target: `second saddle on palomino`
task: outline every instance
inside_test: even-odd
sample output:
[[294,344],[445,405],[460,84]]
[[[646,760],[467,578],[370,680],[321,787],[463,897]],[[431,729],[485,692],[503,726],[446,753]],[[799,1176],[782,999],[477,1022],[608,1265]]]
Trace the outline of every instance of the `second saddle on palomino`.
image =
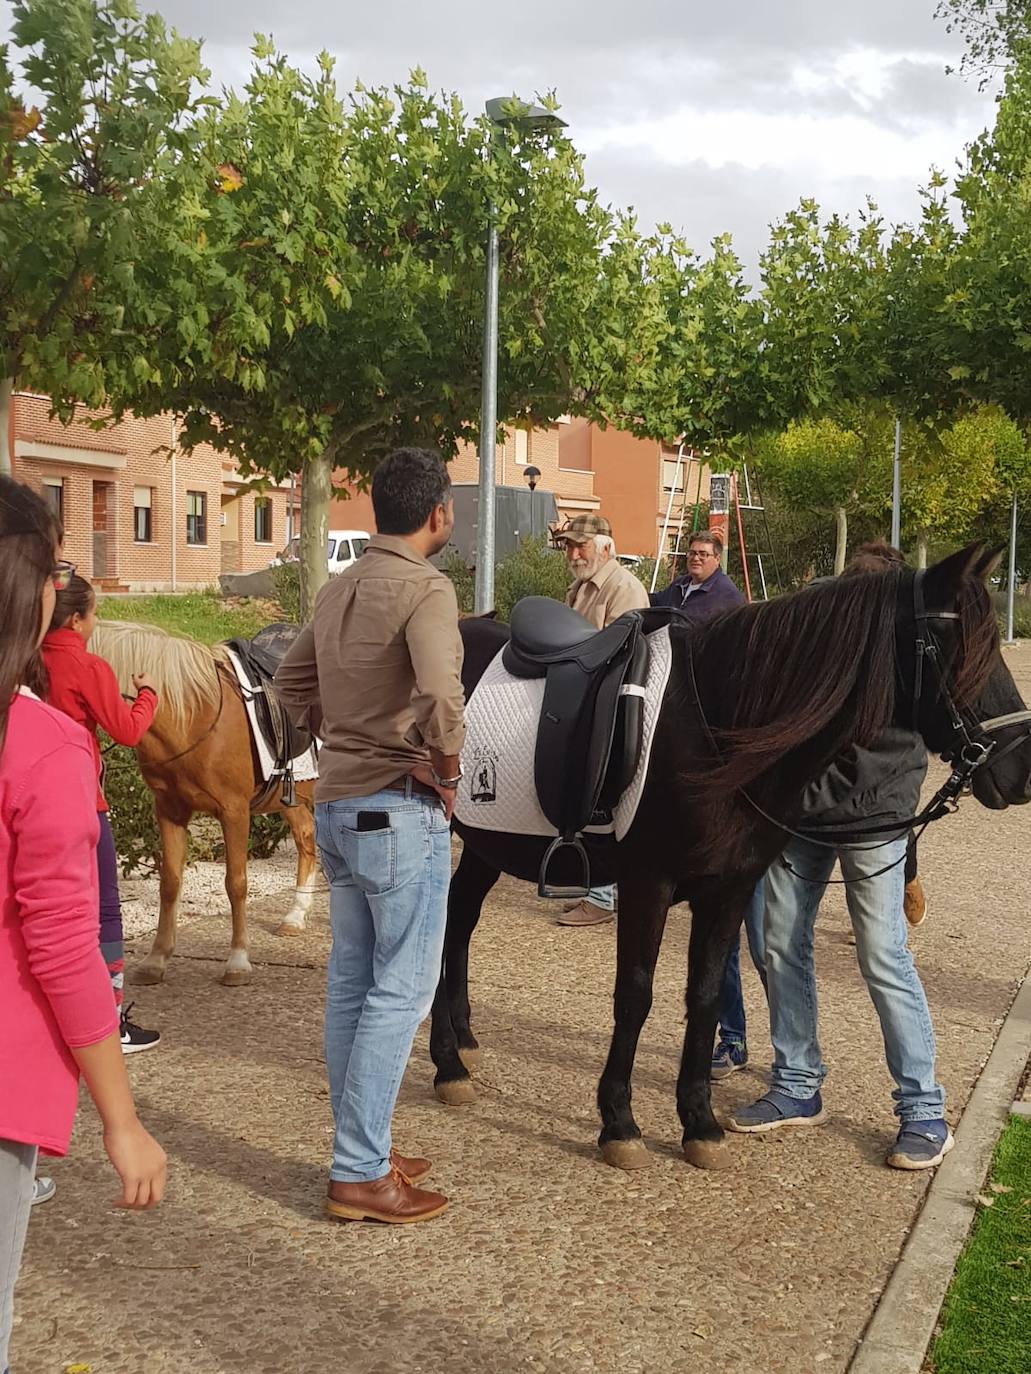
[[[538,877],[539,894],[546,897],[581,896],[591,888],[590,863],[582,838],[585,828],[606,818],[632,781],[641,758],[644,729],[644,704],[649,655],[647,633],[670,621],[669,612],[631,611],[599,631],[570,607],[546,597],[525,597],[516,604],[511,617],[511,638],[502,655],[503,666],[512,677],[545,679],[543,702],[537,730],[534,759],[534,778],[540,809],[559,833],[545,851]],[[579,858],[580,884],[554,886],[547,877],[551,863],[561,851],[571,851]]]
[[274,673],[299,633],[301,627],[286,623],[277,623],[265,627],[250,640],[239,638],[225,641],[224,647],[231,651],[247,679],[247,685],[241,683],[241,689],[254,708],[257,724],[273,761],[273,770],[263,780],[251,804],[255,810],[271,797],[277,786],[282,785],[282,805],[292,806],[297,804],[293,762],[313,746],[313,737],[309,732],[294,725],[285,712],[272,685]]

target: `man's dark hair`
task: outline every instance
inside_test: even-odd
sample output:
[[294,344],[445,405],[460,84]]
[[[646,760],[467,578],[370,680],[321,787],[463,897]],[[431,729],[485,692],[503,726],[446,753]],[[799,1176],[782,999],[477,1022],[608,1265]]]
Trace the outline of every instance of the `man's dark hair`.
[[446,466],[439,453],[428,449],[405,447],[393,451],[380,462],[373,475],[371,494],[378,533],[392,535],[409,535],[421,529],[436,506],[446,504],[451,494],[451,483]]
[[723,553],[723,542],[719,534],[710,530],[692,532],[688,542],[688,547],[697,542],[708,544],[712,549],[715,556],[721,558]]
[[880,572],[905,566],[905,558],[901,552],[883,540],[865,542],[857,547],[850,562],[843,570],[842,575],[855,575]]

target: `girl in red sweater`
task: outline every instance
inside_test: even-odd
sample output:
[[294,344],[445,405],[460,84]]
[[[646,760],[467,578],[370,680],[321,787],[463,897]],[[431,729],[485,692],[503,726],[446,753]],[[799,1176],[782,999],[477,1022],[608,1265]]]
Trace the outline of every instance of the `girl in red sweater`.
[[86,651],[96,620],[96,595],[88,581],[74,574],[65,588],[58,591],[50,628],[41,646],[46,673],[48,702],[85,727],[89,733],[98,776],[96,802],[100,832],[97,850],[99,886],[100,944],[120,1012],[120,1029],[123,1052],[131,1053],[155,1048],[161,1039],[158,1032],[137,1026],[128,1018],[133,1004],[123,1008],[124,945],[116,851],[102,787],[103,765],[96,729],[101,728],[117,743],[133,748],[151,725],[158,703],[156,690],[145,674],[135,674],[132,682],[138,694],[131,706],[123,700],[114,672],[104,660]]
[[60,561],[61,526],[45,502],[28,488],[0,474],[0,1371],[6,1371],[15,1282],[25,1237],[37,1150],[59,1155],[67,1152],[81,1072],[101,1118],[106,1151],[121,1180],[120,1206],[144,1208],[159,1202],[165,1189],[166,1155],[137,1119],[121,1049],[109,980],[97,943],[95,767],[87,733],[28,689],[38,681],[37,651],[54,609],[55,590],[65,585],[75,568]]

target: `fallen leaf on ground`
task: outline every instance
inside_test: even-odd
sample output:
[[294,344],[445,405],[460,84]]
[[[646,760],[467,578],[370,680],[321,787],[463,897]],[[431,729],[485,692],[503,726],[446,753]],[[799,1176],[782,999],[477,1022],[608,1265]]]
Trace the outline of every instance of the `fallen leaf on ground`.
[[1013,1190],[1011,1186],[1001,1184],[993,1181],[990,1185],[991,1191],[996,1194],[1007,1194],[1012,1192]]
[[977,1203],[986,1208],[993,1206],[995,1201],[994,1197],[990,1197],[979,1193],[975,1199]]

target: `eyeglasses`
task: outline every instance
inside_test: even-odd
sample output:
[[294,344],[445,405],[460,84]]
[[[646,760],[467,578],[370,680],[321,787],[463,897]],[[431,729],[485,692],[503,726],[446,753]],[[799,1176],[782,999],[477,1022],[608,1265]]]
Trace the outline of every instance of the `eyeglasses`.
[[714,551],[703,549],[693,549],[688,551],[687,556],[688,559],[695,558],[716,558],[717,556]]
[[77,569],[77,565],[67,561],[59,561],[54,564],[50,576],[55,589],[59,591],[67,589]]

